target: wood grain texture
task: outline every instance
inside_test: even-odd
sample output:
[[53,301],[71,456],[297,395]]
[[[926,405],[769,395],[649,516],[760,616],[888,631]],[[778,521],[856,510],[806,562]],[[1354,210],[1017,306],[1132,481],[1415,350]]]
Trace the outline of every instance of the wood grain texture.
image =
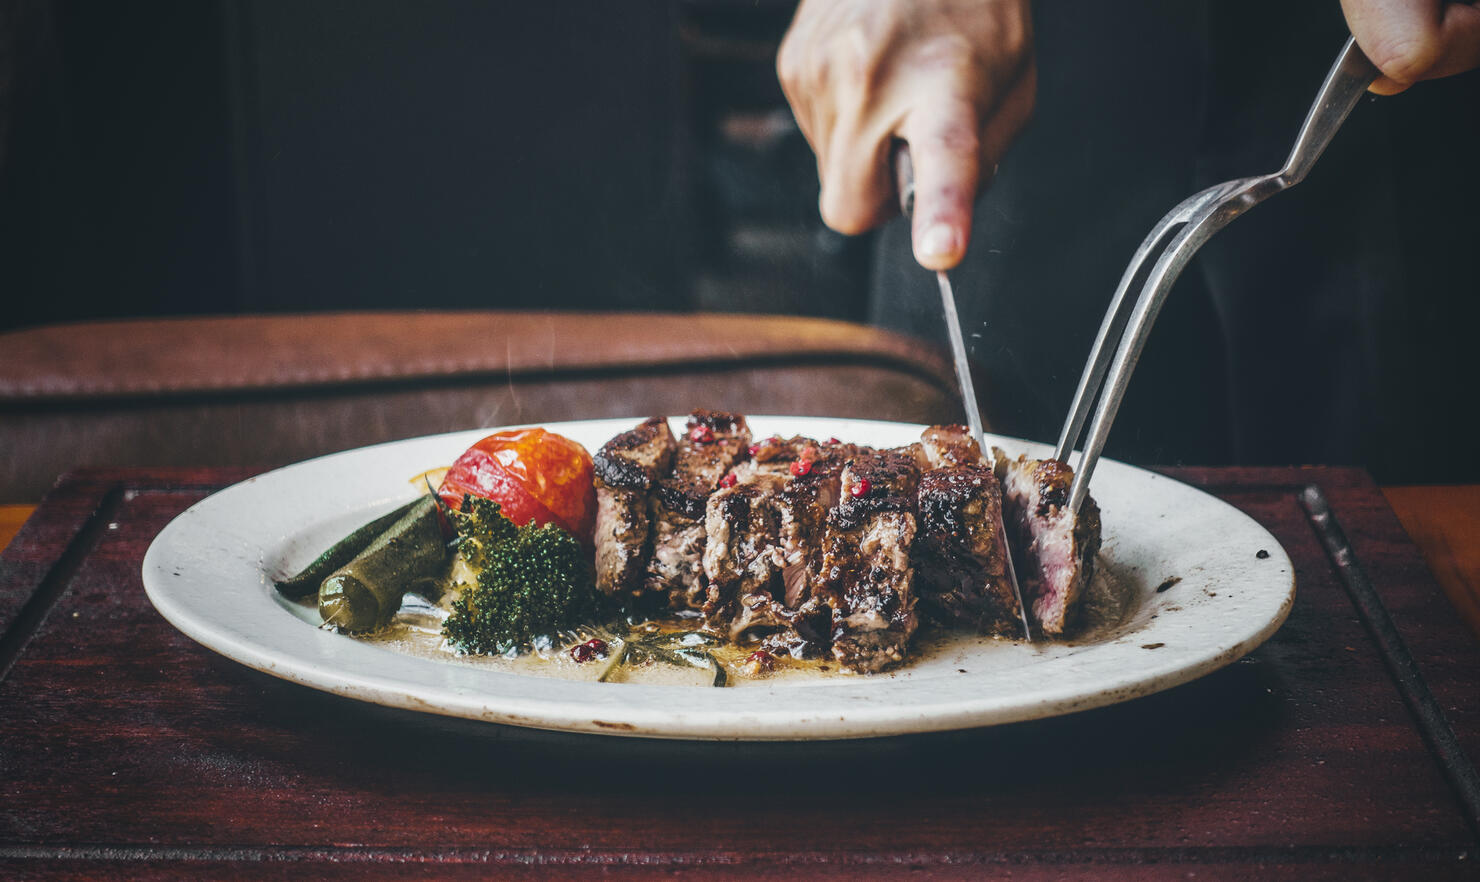
[[1476,635],[1480,638],[1480,485],[1459,486],[1404,486],[1383,488],[1383,493],[1408,535],[1421,551],[1435,577],[1458,612]]
[[264,861],[247,858],[219,860],[198,856],[179,860],[78,859],[34,861],[0,859],[0,878],[22,882],[57,882],[76,879],[126,879],[137,882],[186,879],[196,882],[243,879],[271,882],[394,880],[445,880],[449,882],[495,879],[519,882],[674,879],[738,882],[801,880],[809,882],[852,882],[856,880],[910,880],[914,882],[970,882],[998,878],[1043,882],[1181,882],[1191,879],[1248,879],[1263,882],[1350,882],[1354,879],[1376,878],[1393,882],[1474,882],[1474,868],[1449,856],[1412,860],[1333,850],[1310,855],[1308,859],[1196,861],[1147,864],[1132,854],[1118,854],[1099,861],[1030,863],[1007,860],[966,860],[951,866],[909,860],[877,860],[829,855],[794,861],[776,860],[633,861],[612,863],[607,855],[590,854],[587,862],[549,861],[539,853],[511,855],[493,851],[426,860],[424,856],[362,852],[346,860],[340,852],[310,851],[296,859]]
[[[1363,472],[1331,469],[1193,470],[1171,472],[1233,502],[1271,529],[1295,563],[1299,588],[1291,619],[1267,645],[1222,671],[1158,695],[1066,717],[974,731],[834,744],[690,744],[541,733],[377,708],[279,681],[216,656],[176,632],[151,609],[139,583],[139,561],[150,540],[169,519],[231,476],[216,472],[86,473],[63,482],[10,549],[43,569],[46,557],[72,562],[38,579],[54,600],[0,686],[0,875],[21,877],[264,878],[367,872],[460,879],[502,868],[513,878],[674,875],[708,878],[972,878],[996,866],[1022,878],[1180,878],[1189,874],[1259,878],[1463,878],[1480,860],[1476,837],[1294,497],[1309,482],[1319,483],[1471,758],[1480,746],[1480,647],[1459,624],[1380,493]],[[1199,590],[1190,576],[1173,591]]]

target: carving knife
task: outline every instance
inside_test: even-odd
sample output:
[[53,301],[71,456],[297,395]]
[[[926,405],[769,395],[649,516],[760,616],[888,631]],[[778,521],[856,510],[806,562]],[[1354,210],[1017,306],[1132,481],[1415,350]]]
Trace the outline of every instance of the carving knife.
[[[952,351],[956,376],[968,422],[969,430],[984,458],[987,452],[982,421],[970,371],[966,348],[950,279],[945,271],[937,271],[936,275],[942,301],[944,321]],[[912,214],[914,199],[914,183],[912,162],[907,144],[901,143],[894,152],[894,168],[901,210],[907,217]],[[1033,642],[1026,606],[1010,550],[1003,548],[1006,572],[1017,601],[1026,641]],[[996,527],[1002,537],[1006,535],[999,505]]]

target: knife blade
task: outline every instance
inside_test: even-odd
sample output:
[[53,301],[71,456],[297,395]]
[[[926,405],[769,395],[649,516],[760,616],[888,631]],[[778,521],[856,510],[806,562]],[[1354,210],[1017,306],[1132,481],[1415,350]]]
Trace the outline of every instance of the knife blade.
[[[944,322],[952,352],[956,376],[968,422],[968,428],[984,458],[986,454],[984,429],[980,414],[951,281],[946,271],[937,271],[936,276],[942,302]],[[912,215],[914,199],[914,183],[912,162],[907,144],[901,142],[895,149],[894,166],[901,210],[907,217]],[[1031,643],[1033,639],[1026,606],[1011,553],[1004,553],[1006,573],[1018,604],[1026,641]],[[999,505],[996,515],[996,528],[1005,538],[1005,527]]]

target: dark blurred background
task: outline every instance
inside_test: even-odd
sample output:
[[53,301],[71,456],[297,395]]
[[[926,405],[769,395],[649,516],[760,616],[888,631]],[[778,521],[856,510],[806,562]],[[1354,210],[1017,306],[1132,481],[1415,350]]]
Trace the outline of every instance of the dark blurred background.
[[[93,317],[392,308],[662,309],[770,312],[868,320],[940,339],[930,279],[909,264],[902,225],[855,239],[830,233],[817,220],[815,165],[775,83],[774,54],[796,4],[777,0],[402,3],[383,0],[77,2],[73,0],[0,0],[0,329]],[[1480,317],[1476,264],[1480,81],[1474,73],[1362,105],[1310,182],[1231,228],[1188,273],[1154,336],[1109,453],[1131,460],[1165,462],[1357,462],[1386,480],[1480,479],[1475,467],[1432,456],[1477,437],[1470,338]],[[999,333],[972,352],[988,379],[997,429],[1032,437],[1052,436],[1121,265],[1159,214],[1209,180],[1269,171],[1278,165],[1344,33],[1337,3],[1151,1],[1137,4],[1039,4],[1040,110],[978,211],[979,242],[957,285],[995,288],[973,318]],[[1295,322],[1283,307],[1319,287]],[[1030,231],[1063,228],[1054,240]]]
[[862,244],[823,232],[815,211],[817,183],[810,153],[791,122],[774,76],[774,52],[794,5],[783,2],[408,3],[374,0],[267,3],[185,0],[124,4],[23,0],[4,3],[6,129],[0,159],[0,287],[17,294],[0,318],[9,327],[77,317],[391,307],[712,308],[862,317]]

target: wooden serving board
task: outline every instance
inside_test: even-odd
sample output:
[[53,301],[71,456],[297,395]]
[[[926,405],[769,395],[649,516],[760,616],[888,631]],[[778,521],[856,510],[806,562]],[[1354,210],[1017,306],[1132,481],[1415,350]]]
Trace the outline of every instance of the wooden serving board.
[[1458,621],[1377,489],[1361,470],[1312,469],[1181,469],[1168,472],[1238,505],[1270,529],[1291,554],[1298,577],[1296,608],[1277,636],[1246,659],[1196,682],[1118,706],[993,729],[869,741],[795,745],[683,743],[541,733],[378,708],[283,682],[218,657],[177,632],[153,611],[140,584],[140,560],[155,534],[182,509],[248,473],[217,470],[77,472],[59,483],[0,558],[0,878],[488,878],[978,878],[991,872],[1029,879],[1179,879],[1190,875],[1271,879],[1475,879],[1480,862],[1480,797],[1473,761],[1480,753],[1480,647]]

